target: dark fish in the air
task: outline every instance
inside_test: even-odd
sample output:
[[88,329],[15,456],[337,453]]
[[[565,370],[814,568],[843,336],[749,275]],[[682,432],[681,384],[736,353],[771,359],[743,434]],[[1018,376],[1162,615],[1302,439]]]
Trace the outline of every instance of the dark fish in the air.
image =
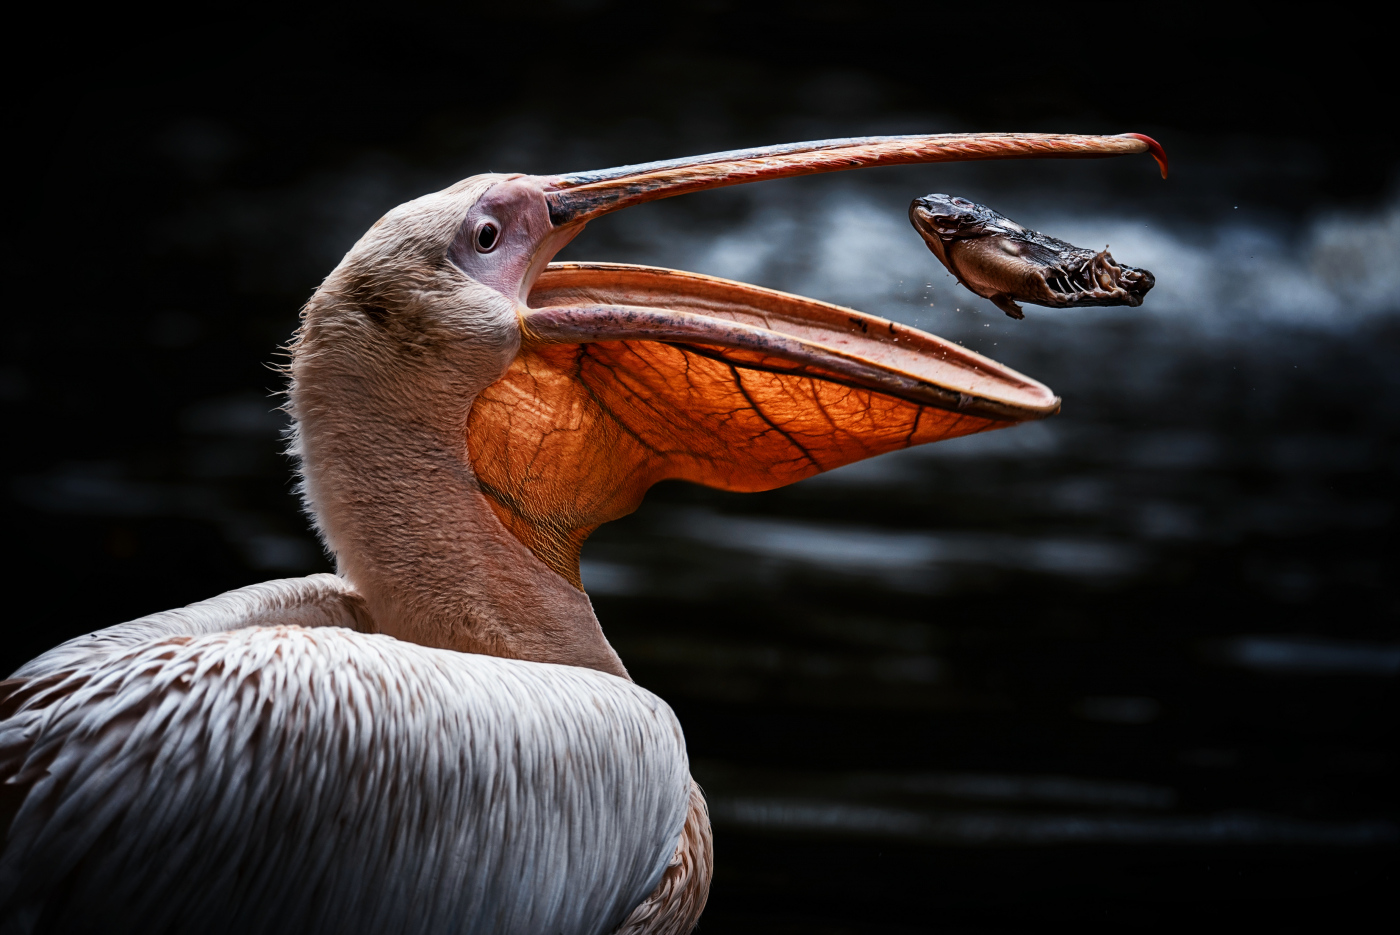
[[930,249],[963,286],[989,300],[1013,319],[1025,318],[1017,300],[1055,308],[1086,306],[1139,306],[1156,281],[1149,271],[1118,264],[1108,252],[1087,250],[1023,227],[989,208],[964,199],[943,194],[931,194],[912,201],[909,218]]

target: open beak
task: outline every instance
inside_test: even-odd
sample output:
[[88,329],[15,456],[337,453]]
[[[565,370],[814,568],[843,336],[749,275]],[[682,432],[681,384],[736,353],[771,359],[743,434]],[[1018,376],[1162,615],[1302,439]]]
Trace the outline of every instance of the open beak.
[[[498,516],[540,559],[577,586],[579,545],[597,525],[635,510],[648,488],[661,479],[679,479],[734,491],[767,490],[884,452],[1043,418],[1058,412],[1060,401],[1048,387],[952,342],[864,312],[759,287],[675,270],[609,263],[552,263],[531,281],[521,318],[522,348],[505,376],[479,394],[466,432],[475,473]],[[1165,153],[1148,137],[1035,134],[947,134],[861,138],[780,145],[565,175],[538,177],[556,237],[537,258],[545,261],[592,217],[648,201],[728,185],[874,166],[991,159],[1088,158],[1151,152],[1166,175]]]
[[[738,364],[746,356],[781,362],[763,365],[807,372],[923,405],[1008,423],[1046,417],[1059,410],[1059,399],[1045,386],[953,343],[864,313],[709,277],[613,264],[553,264],[531,283],[524,325],[527,338],[536,343],[666,342]],[[995,159],[1094,158],[1150,152],[1166,175],[1167,160],[1160,144],[1141,134],[1095,135],[995,133],[869,137],[786,144],[539,178],[555,232],[569,239],[591,218],[640,203],[706,189],[825,172],[891,165]]]
[[551,220],[557,228],[586,221],[612,211],[653,200],[707,189],[811,174],[881,166],[958,161],[1042,158],[1097,158],[1151,152],[1165,179],[1168,165],[1163,147],[1149,137],[1134,133],[1104,136],[1052,134],[996,133],[992,134],[942,134],[853,138],[777,145],[555,176],[544,179]]

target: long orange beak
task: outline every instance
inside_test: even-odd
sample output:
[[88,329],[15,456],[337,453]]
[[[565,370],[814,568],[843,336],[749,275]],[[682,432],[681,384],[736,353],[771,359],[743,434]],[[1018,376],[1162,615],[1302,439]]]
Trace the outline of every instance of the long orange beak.
[[1134,133],[1106,136],[1053,134],[995,133],[991,134],[942,134],[853,138],[778,145],[549,177],[544,180],[551,221],[557,227],[584,222],[601,215],[640,203],[701,190],[774,179],[868,167],[956,161],[1039,158],[1095,158],[1151,152],[1165,179],[1168,165],[1162,146],[1149,137]]
[[579,588],[579,545],[596,526],[636,510],[648,488],[662,479],[680,479],[733,491],[768,490],[884,452],[1043,418],[1058,411],[1060,400],[1048,387],[958,345],[887,319],[774,290],[674,270],[614,264],[545,263],[587,220],[631,205],[699,190],[800,175],[884,165],[989,159],[1098,157],[1151,152],[1166,171],[1161,147],[1147,137],[1032,134],[950,134],[834,140],[781,145],[529,180],[544,193],[553,227],[537,253],[538,272],[521,315],[522,348],[506,374],[475,398],[467,432],[474,471],[498,518],[548,566]]

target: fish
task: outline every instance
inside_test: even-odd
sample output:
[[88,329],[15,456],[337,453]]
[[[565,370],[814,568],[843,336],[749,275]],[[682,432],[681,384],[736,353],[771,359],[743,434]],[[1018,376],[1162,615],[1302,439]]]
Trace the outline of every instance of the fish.
[[1106,247],[1098,253],[1021,226],[993,209],[964,198],[935,193],[914,199],[909,208],[910,221],[930,250],[964,287],[993,303],[1014,320],[1026,317],[1018,301],[1054,308],[1093,306],[1140,306],[1156,279],[1150,271],[1117,263]]

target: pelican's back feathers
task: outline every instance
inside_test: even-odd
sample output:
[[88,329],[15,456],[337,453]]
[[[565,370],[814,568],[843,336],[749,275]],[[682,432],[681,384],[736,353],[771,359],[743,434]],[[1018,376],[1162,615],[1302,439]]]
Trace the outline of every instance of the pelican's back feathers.
[[436,650],[347,629],[263,626],[143,641],[71,659],[69,665],[22,669],[0,707],[0,791],[13,805],[0,874],[0,932],[601,933],[613,930],[656,886],[676,849],[692,791],[681,729],[665,702],[628,681],[592,670]]
[[199,636],[253,626],[292,625],[311,627],[344,627],[369,633],[373,629],[362,599],[343,578],[329,574],[315,574],[304,577],[272,580],[236,589],[184,607],[157,613],[70,639],[20,667],[10,678],[29,679],[87,664],[149,641],[174,636]]

